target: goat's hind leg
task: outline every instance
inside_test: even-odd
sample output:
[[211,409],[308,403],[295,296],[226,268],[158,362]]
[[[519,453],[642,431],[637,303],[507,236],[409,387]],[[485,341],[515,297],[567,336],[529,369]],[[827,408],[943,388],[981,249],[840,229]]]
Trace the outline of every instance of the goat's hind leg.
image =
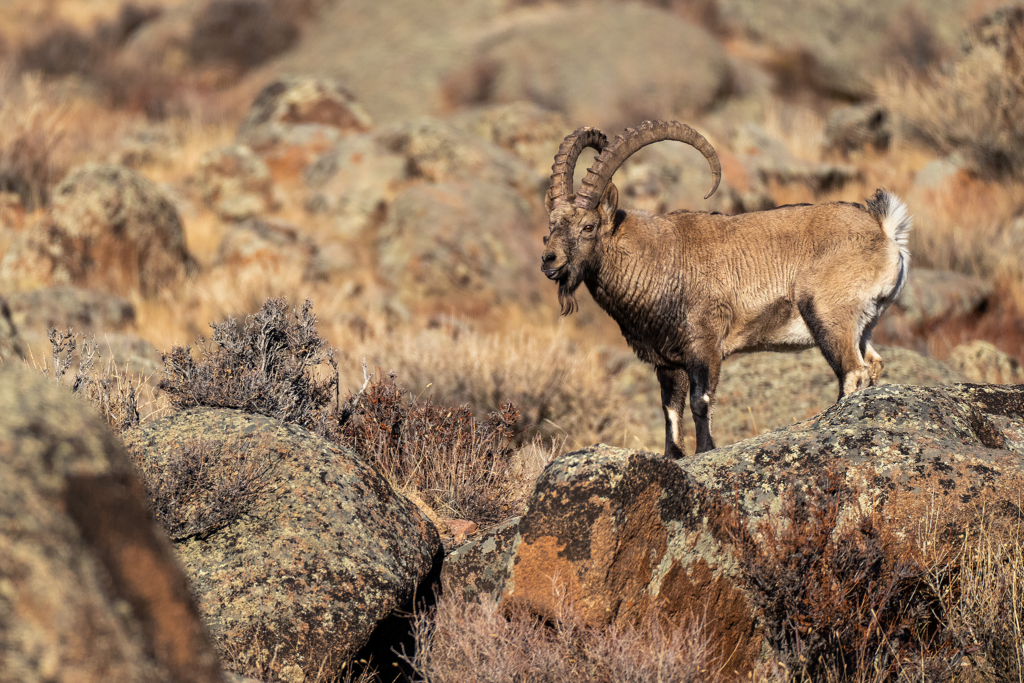
[[850,306],[835,307],[823,310],[813,300],[807,300],[800,303],[798,307],[801,315],[820,350],[839,380],[839,399],[871,385],[873,365],[869,367],[861,353],[860,346],[863,331],[860,312],[854,307]]
[[665,456],[676,459],[685,457],[685,449],[683,441],[681,421],[689,388],[689,382],[686,372],[680,368],[662,367],[657,367],[656,371],[661,389],[662,403],[666,426]]
[[695,360],[688,368],[688,372],[690,388],[690,405],[695,424],[696,436],[696,453],[701,453],[715,449],[715,443],[711,431],[714,402],[721,366],[721,358],[716,353],[704,354],[702,359]]

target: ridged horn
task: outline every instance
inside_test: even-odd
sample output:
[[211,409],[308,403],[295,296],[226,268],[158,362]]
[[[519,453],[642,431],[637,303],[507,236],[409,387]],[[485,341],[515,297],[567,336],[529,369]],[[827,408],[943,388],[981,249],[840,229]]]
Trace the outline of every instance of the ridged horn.
[[581,127],[566,137],[561,144],[555,158],[552,168],[551,183],[551,195],[553,202],[557,204],[573,193],[573,179],[576,163],[583,150],[588,147],[595,149],[600,153],[608,144],[607,138],[598,128],[588,127]]
[[689,144],[700,152],[709,162],[713,177],[713,185],[705,199],[711,196],[719,186],[721,175],[721,165],[716,152],[711,145],[703,136],[687,125],[678,122],[652,121],[645,121],[636,128],[628,128],[600,153],[584,179],[576,195],[575,206],[586,209],[595,209],[601,196],[617,169],[634,153],[646,145],[665,140],[674,140]]

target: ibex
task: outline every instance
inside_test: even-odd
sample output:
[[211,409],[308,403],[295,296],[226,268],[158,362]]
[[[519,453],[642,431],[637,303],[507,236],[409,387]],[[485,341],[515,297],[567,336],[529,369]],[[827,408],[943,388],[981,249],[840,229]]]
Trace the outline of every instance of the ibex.
[[[680,210],[663,215],[618,210],[618,191],[610,179],[621,164],[641,147],[663,140],[676,140],[693,146],[707,158],[714,179],[709,198],[721,180],[721,165],[711,144],[691,127],[676,122],[648,121],[608,142],[596,128],[582,127],[565,138],[556,155],[546,200],[550,232],[542,258],[542,273],[558,283],[558,294],[563,316],[576,310],[575,290],[584,283],[595,301],[617,322],[626,340],[641,360],[656,366],[666,423],[666,457],[683,457],[680,421],[688,392],[696,430],[697,453],[715,448],[711,430],[712,411],[722,360],[734,352],[799,350],[817,345],[839,379],[839,398],[877,383],[883,363],[869,341],[879,317],[895,299],[906,280],[909,264],[907,240],[913,222],[903,201],[881,189],[863,205],[843,202],[795,205],[737,215]],[[573,174],[578,157],[587,146],[600,152],[577,192],[573,193]]]

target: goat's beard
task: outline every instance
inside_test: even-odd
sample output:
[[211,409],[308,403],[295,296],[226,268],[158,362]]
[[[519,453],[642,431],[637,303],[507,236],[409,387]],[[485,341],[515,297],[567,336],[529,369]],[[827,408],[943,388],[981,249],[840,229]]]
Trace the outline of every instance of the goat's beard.
[[580,284],[578,279],[566,277],[558,282],[558,298],[561,309],[561,316],[567,316],[578,310],[578,303],[574,293]]

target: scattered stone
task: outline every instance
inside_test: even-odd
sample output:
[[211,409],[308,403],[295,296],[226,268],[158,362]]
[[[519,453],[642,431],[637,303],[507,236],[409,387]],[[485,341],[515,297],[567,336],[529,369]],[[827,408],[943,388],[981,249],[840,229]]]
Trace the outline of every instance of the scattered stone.
[[376,627],[398,609],[411,609],[413,596],[427,594],[440,561],[440,544],[435,527],[373,469],[350,452],[292,424],[228,409],[191,409],[142,426],[123,435],[129,448],[142,450],[150,466],[158,470],[182,453],[197,436],[214,441],[239,440],[261,456],[273,459],[273,476],[253,510],[207,536],[181,540],[175,547],[191,581],[204,619],[221,646],[242,669],[262,664],[270,677],[313,680],[320,672],[328,677],[342,674],[341,667],[369,641]]
[[196,179],[204,202],[214,210],[221,219],[229,221],[241,221],[268,213],[276,208],[273,181],[267,165],[249,148],[243,145],[235,145],[230,147],[212,150],[204,154],[200,161]]
[[18,361],[0,365],[0,643],[0,669],[5,680],[32,682],[152,681],[214,683],[222,680],[218,660],[191,596],[187,581],[165,535],[153,525],[146,507],[144,491],[118,439],[108,431],[101,417],[84,403]]

